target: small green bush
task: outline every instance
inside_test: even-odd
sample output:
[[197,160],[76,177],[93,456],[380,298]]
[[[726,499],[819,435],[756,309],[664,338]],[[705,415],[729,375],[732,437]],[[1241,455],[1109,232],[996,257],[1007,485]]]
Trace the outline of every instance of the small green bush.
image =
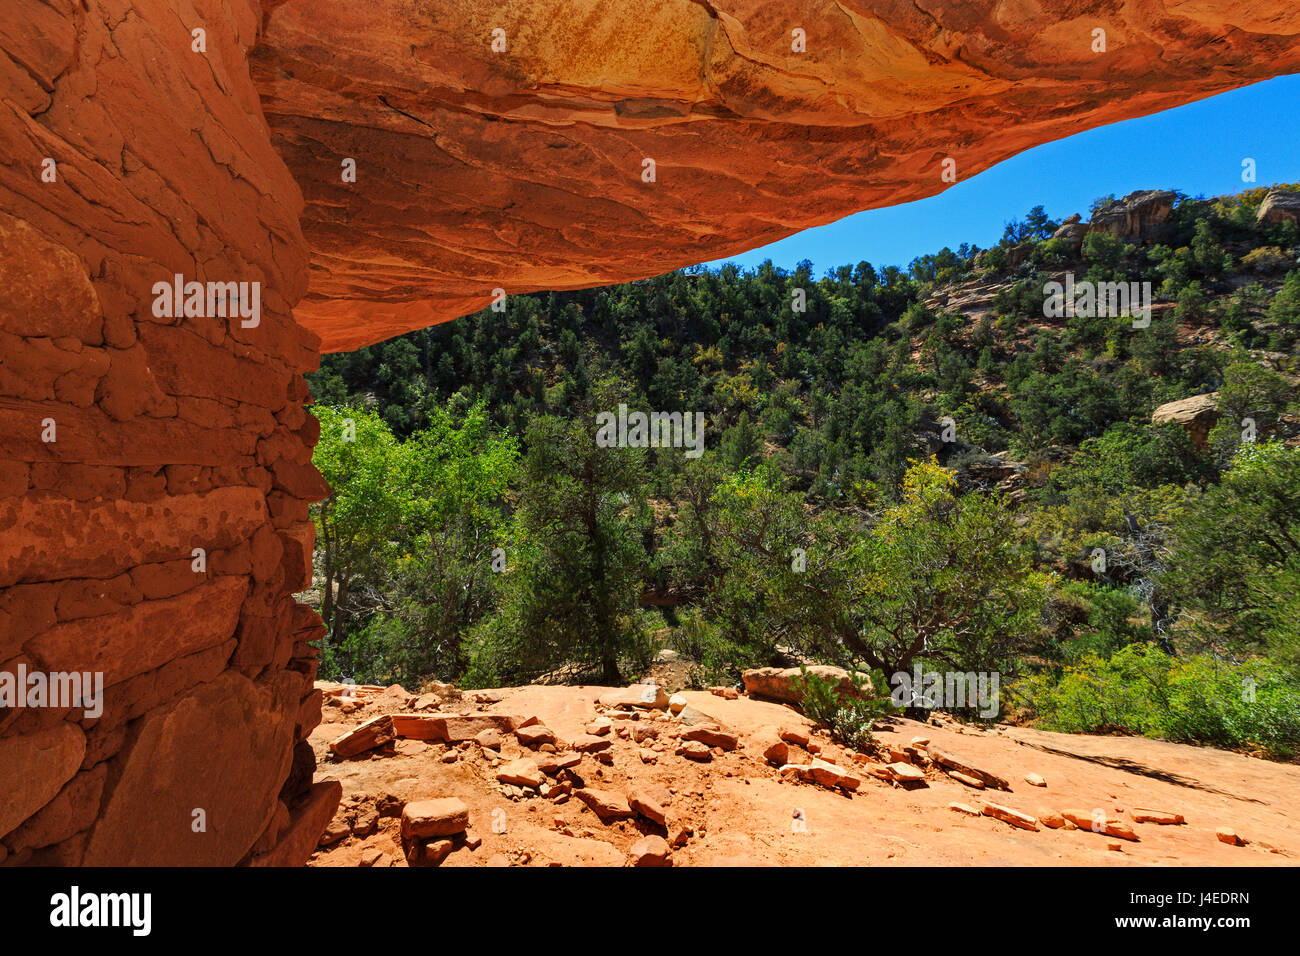
[[695,609],[682,614],[678,626],[671,631],[670,642],[675,650],[693,661],[687,679],[690,686],[695,689],[734,684],[745,667],[761,663],[753,659],[752,651],[728,639],[718,625],[708,620]]
[[[894,708],[888,698],[874,698],[867,690],[870,680],[866,675],[853,673],[850,678],[859,694],[864,695],[859,697],[843,696],[838,692],[838,683],[809,672],[801,665],[801,675],[793,681],[801,696],[801,705],[806,716],[814,722],[828,726],[834,739],[851,749],[862,750],[874,740],[871,731],[872,721],[893,713]],[[881,681],[883,686],[883,675],[878,675]]]
[[1056,683],[1047,674],[1028,679],[1016,687],[1016,696],[1027,700],[1029,711],[1044,729],[1072,734],[1116,730],[1185,743],[1205,743],[1236,750],[1262,750],[1271,756],[1286,758],[1300,750],[1300,690],[1285,670],[1267,660],[1253,659],[1236,665],[1204,654],[1172,657],[1153,645],[1134,644],[1123,648],[1107,659],[1090,653],[1076,665],[1066,668]]

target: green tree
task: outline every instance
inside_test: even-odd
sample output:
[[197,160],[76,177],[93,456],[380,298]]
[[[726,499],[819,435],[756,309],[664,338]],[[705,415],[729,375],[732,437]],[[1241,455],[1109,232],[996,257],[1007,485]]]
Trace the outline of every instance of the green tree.
[[1281,287],[1273,298],[1269,308],[1269,318],[1273,321],[1287,326],[1300,325],[1300,270],[1292,270],[1286,277]]
[[1046,580],[1033,574],[1011,523],[1013,517],[996,499],[981,494],[957,495],[954,477],[931,460],[908,467],[900,500],[868,527],[850,515],[807,515],[798,497],[784,492],[772,471],[734,475],[715,495],[720,516],[715,538],[723,543],[721,564],[736,591],[731,608],[742,607],[739,596],[748,594],[749,613],[773,635],[795,640],[820,657],[893,675],[921,659],[963,671],[1004,669],[1038,630],[1046,589]]
[[1229,461],[1245,440],[1244,435],[1251,428],[1256,439],[1267,438],[1272,434],[1280,416],[1294,401],[1294,388],[1283,377],[1248,358],[1228,365],[1223,374],[1223,381],[1216,398],[1220,413],[1220,420],[1210,431],[1209,442],[1221,461]]
[[351,602],[356,583],[376,581],[393,556],[407,492],[397,472],[400,447],[386,423],[376,414],[362,408],[319,406],[313,408],[322,430],[312,460],[333,491],[326,499],[310,507],[317,530],[317,546],[321,554],[322,590],[321,614],[336,644],[342,640],[345,624],[354,613]]
[[1185,629],[1207,642],[1235,649],[1261,648],[1294,666],[1300,659],[1300,450],[1275,442],[1242,446],[1221,482],[1195,498],[1175,528],[1176,545],[1164,583],[1165,590],[1191,614]]
[[572,421],[544,415],[531,421],[526,436],[513,545],[508,554],[501,613],[480,631],[470,680],[481,683],[507,679],[533,679],[568,664],[597,669],[601,682],[621,683],[621,658],[643,659],[647,653],[635,614],[647,561],[641,538],[645,522],[645,476],[642,450],[597,445],[595,411],[589,408]]
[[402,446],[395,475],[408,493],[401,503],[409,547],[391,562],[384,584],[392,610],[378,615],[367,629],[366,651],[373,667],[383,661],[382,681],[415,682],[430,676],[454,680],[470,663],[462,645],[467,630],[495,607],[499,566],[507,545],[508,487],[519,461],[516,441],[493,432],[481,403],[472,408],[458,425],[444,409],[432,410],[429,425]]

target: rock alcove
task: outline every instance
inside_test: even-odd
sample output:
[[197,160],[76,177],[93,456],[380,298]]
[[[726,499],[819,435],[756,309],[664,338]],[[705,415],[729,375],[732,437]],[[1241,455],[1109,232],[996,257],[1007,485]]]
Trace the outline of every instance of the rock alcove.
[[[313,537],[307,506],[329,492],[310,462],[318,432],[304,378],[324,351],[347,350],[483,307],[494,293],[594,286],[717,258],[862,209],[921,198],[1027,147],[1300,69],[1300,8],[1283,0],[1246,4],[1191,0],[1115,5],[1087,14],[1075,3],[840,2],[517,0],[342,4],[304,0],[14,0],[0,25],[0,584],[0,672],[102,674],[104,708],[13,706],[0,711],[0,862],[12,864],[302,864],[338,803],[338,784],[313,783],[314,759],[305,739],[321,717],[314,685],[319,618],[292,597],[310,583]],[[154,287],[180,276],[199,283],[258,283],[258,318],[156,309]]]

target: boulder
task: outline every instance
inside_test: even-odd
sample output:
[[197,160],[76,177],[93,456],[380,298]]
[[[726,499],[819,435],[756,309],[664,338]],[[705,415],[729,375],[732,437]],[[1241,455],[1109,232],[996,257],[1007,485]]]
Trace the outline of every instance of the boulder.
[[506,715],[482,714],[445,714],[433,715],[411,714],[392,714],[391,718],[395,735],[403,738],[437,742],[456,743],[475,740],[484,730],[494,730],[499,734],[515,733],[516,719]]
[[1292,222],[1300,221],[1300,192],[1296,192],[1274,188],[1270,190],[1259,207],[1256,218],[1257,224]]
[[675,751],[676,755],[685,757],[698,762],[708,762],[712,760],[712,752],[710,748],[703,743],[695,741],[689,741],[681,744]]
[[575,796],[597,815],[600,820],[605,823],[635,816],[626,796],[617,792],[598,789],[585,788],[575,791]]
[[530,747],[538,747],[544,744],[554,744],[556,740],[555,734],[543,724],[535,724],[527,727],[520,727],[516,729],[515,733],[521,744]]
[[630,792],[627,798],[629,806],[635,811],[660,826],[666,825],[666,811],[654,794],[643,787]]
[[411,856],[412,862],[433,866],[440,864],[452,851],[454,847],[453,841],[446,839],[430,840],[421,847],[417,842],[415,850]]
[[760,751],[767,762],[778,767],[790,763],[790,745],[774,734],[759,734],[746,745],[748,750],[751,746]]
[[1229,845],[1238,846],[1244,846],[1246,841],[1241,838],[1231,827],[1221,826],[1216,829],[1216,838],[1221,842]]
[[861,778],[827,761],[815,759],[809,764],[787,764],[779,769],[781,774],[817,784],[829,788],[840,788],[848,790],[857,790],[861,785]]
[[894,781],[906,783],[912,783],[921,782],[925,779],[923,771],[907,762],[896,761],[886,765],[886,769]]
[[345,759],[354,757],[369,750],[397,739],[392,716],[382,715],[367,720],[329,743],[329,749],[335,756]]
[[581,762],[581,753],[573,752],[564,754],[544,754],[534,758],[536,767],[547,775],[555,776],[562,770],[578,766]]
[[1077,256],[1081,251],[1082,244],[1089,228],[1087,224],[1082,223],[1080,215],[1076,213],[1065,219],[1053,234],[1052,238],[1066,241],[1072,254]]
[[1156,408],[1152,414],[1152,425],[1159,425],[1171,422],[1181,425],[1198,448],[1204,449],[1208,443],[1208,434],[1220,417],[1217,401],[1217,393],[1206,393],[1167,403]]
[[807,730],[800,728],[791,728],[783,727],[778,732],[781,739],[787,742],[804,748],[808,747],[811,737]]
[[404,839],[423,839],[453,835],[464,832],[469,824],[469,808],[459,798],[449,797],[420,800],[407,803],[402,811],[401,830]]
[[734,734],[722,730],[716,726],[703,725],[694,727],[682,734],[681,739],[685,741],[698,741],[710,747],[719,747],[726,751],[735,750],[739,743],[738,737]]
[[633,685],[624,689],[608,693],[598,698],[598,703],[603,707],[619,709],[651,709],[666,710],[669,706],[669,696],[663,689],[652,683]]
[[[794,681],[802,676],[800,668],[785,668],[766,667],[743,671],[742,677],[747,695],[796,705],[802,702],[802,694]],[[836,683],[836,691],[842,696],[861,696],[850,677],[849,672],[841,668],[827,665],[814,665],[806,668],[807,672]],[[862,688],[867,693],[872,692],[869,678]]]
[[631,848],[629,854],[631,865],[638,867],[668,867],[672,866],[671,855],[671,849],[667,841],[663,837],[656,835],[649,835],[637,841]]
[[497,770],[496,778],[499,782],[511,785],[536,789],[545,783],[545,776],[533,760],[526,758],[520,758],[503,765]]
[[582,753],[597,753],[609,750],[612,745],[611,740],[607,737],[584,734],[574,739],[571,746],[573,750]]
[[1164,190],[1134,191],[1103,208],[1097,210],[1088,225],[1088,231],[1105,231],[1123,240],[1137,242],[1155,240],[1164,234],[1165,226],[1177,197],[1175,192]]

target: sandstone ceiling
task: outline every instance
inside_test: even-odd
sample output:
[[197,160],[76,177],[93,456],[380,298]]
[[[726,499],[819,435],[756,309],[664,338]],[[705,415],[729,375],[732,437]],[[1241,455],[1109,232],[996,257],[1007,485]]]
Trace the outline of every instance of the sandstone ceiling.
[[[302,226],[311,250],[311,287],[295,314],[331,351],[351,348],[482,308],[497,286],[510,292],[583,287],[642,277],[739,252],[864,209],[921,199],[945,188],[941,163],[951,157],[962,179],[1027,148],[1099,125],[1146,114],[1300,68],[1300,7],[1291,0],[1132,0],[1097,4],[1071,0],[812,0],[795,4],[755,0],[405,0],[285,0],[268,12],[251,68],[275,142],[307,199]],[[356,183],[342,181],[344,159],[356,161]],[[1106,30],[1106,53],[1094,52],[1093,30]],[[646,157],[656,163],[656,182],[641,179]],[[806,34],[806,52],[792,51],[794,29]],[[491,49],[495,29],[504,30],[505,52]]]

